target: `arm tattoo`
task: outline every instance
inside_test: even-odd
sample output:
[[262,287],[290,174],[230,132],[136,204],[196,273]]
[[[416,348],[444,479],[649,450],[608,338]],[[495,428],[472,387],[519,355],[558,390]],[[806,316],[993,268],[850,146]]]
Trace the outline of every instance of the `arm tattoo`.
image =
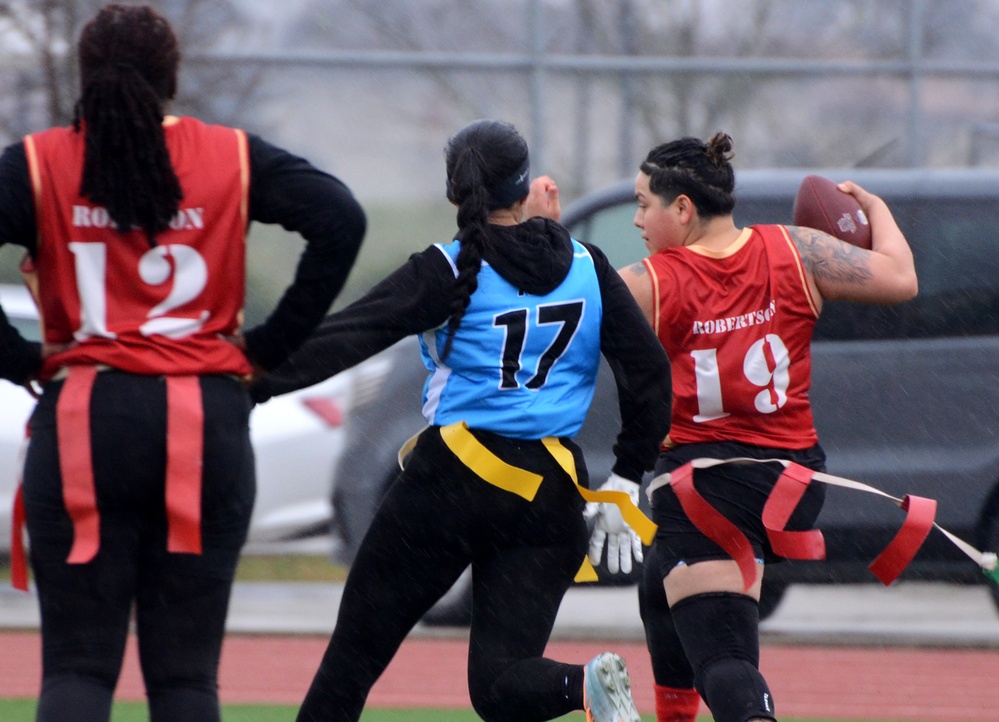
[[872,276],[867,255],[857,248],[847,243],[836,243],[833,237],[823,232],[809,228],[797,226],[786,226],[787,230],[801,256],[803,263],[816,280],[824,280],[841,283],[861,284],[870,280]]
[[640,261],[634,263],[626,268],[635,275],[638,276],[647,275],[647,268],[644,262]]

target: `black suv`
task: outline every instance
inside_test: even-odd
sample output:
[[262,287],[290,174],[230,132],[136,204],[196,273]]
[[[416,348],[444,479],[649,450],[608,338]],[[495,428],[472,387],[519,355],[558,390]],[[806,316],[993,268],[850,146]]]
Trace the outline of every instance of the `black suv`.
[[[793,199],[802,178],[812,172],[838,180],[853,180],[886,200],[913,248],[919,278],[919,297],[894,307],[827,302],[814,334],[811,395],[816,426],[828,457],[828,472],[875,486],[896,497],[912,494],[938,500],[937,523],[980,549],[999,549],[999,170],[897,170],[807,170],[747,171],[737,174],[736,224],[791,223]],[[413,340],[403,341],[368,363],[367,384],[348,420],[348,441],[333,487],[334,528],[341,540],[342,561],[350,561],[378,500],[397,471],[396,452],[404,440],[422,426],[419,398],[425,373]],[[831,487],[818,523],[827,540],[826,562],[789,561],[767,568],[760,615],[772,613],[789,583],[875,582],[867,566],[895,535],[904,514],[884,498]],[[647,253],[632,220],[635,212],[633,181],[626,180],[585,196],[565,210],[562,220],[576,239],[599,245],[617,268],[639,260]],[[613,379],[605,366],[585,427],[579,437],[594,484],[603,482],[612,466],[611,448],[619,420]],[[968,583],[984,583],[982,572],[935,529],[901,578]],[[458,621],[460,604],[430,615],[430,621]],[[634,583],[637,574],[610,576],[600,570],[602,583]]]

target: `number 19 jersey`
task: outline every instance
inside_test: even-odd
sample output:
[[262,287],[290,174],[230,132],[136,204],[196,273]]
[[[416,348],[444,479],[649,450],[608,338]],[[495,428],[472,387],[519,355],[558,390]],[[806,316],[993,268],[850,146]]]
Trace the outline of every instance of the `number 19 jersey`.
[[652,324],[671,361],[674,400],[669,441],[674,444],[728,441],[785,449],[804,449],[818,442],[808,396],[811,372],[810,342],[819,311],[808,286],[801,259],[784,226],[765,225],[746,228],[732,246],[719,253],[695,246],[670,248],[645,259],[658,301]]

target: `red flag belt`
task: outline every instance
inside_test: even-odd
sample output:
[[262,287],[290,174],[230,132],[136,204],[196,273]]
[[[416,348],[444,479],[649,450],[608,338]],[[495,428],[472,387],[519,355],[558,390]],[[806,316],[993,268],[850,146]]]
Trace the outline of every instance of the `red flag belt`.
[[[203,440],[203,408],[199,379],[195,376],[167,376],[166,380],[167,398],[167,422],[165,499],[168,525],[167,547],[170,552],[200,554],[202,549],[201,532],[201,503]],[[90,419],[90,397],[98,369],[92,366],[72,366],[69,370],[56,407],[57,440],[59,451],[64,503],[73,525],[73,543],[66,561],[70,564],[83,564],[92,560],[100,547],[100,520],[93,474]],[[23,544],[24,509],[20,488],[15,501],[12,529],[12,585],[27,590],[27,576]]]
[[812,480],[874,494],[890,499],[906,513],[904,521],[893,539],[868,567],[885,586],[890,585],[913,559],[932,528],[936,527],[954,544],[985,570],[995,569],[996,555],[990,552],[981,552],[935,523],[936,500],[910,495],[898,499],[875,488],[855,481],[812,470],[787,460],[738,458],[720,460],[699,458],[653,480],[646,492],[650,498],[655,490],[668,484],[672,486],[685,513],[695,526],[730,555],[738,564],[746,591],[755,584],[757,571],[752,547],[745,535],[699,494],[693,483],[693,470],[729,463],[781,463],[785,468],[771,492],[764,507],[762,518],[770,543],[775,552],[786,558],[816,560],[825,558],[825,544],[820,530],[790,531],[785,526]]

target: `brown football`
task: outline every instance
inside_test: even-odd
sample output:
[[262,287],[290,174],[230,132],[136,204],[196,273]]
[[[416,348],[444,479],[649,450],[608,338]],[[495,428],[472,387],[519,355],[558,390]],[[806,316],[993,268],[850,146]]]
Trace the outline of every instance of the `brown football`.
[[852,195],[839,190],[835,182],[820,175],[809,175],[804,178],[797,193],[793,207],[793,221],[795,225],[808,227],[825,232],[853,245],[870,250],[872,242],[871,228],[865,213]]

